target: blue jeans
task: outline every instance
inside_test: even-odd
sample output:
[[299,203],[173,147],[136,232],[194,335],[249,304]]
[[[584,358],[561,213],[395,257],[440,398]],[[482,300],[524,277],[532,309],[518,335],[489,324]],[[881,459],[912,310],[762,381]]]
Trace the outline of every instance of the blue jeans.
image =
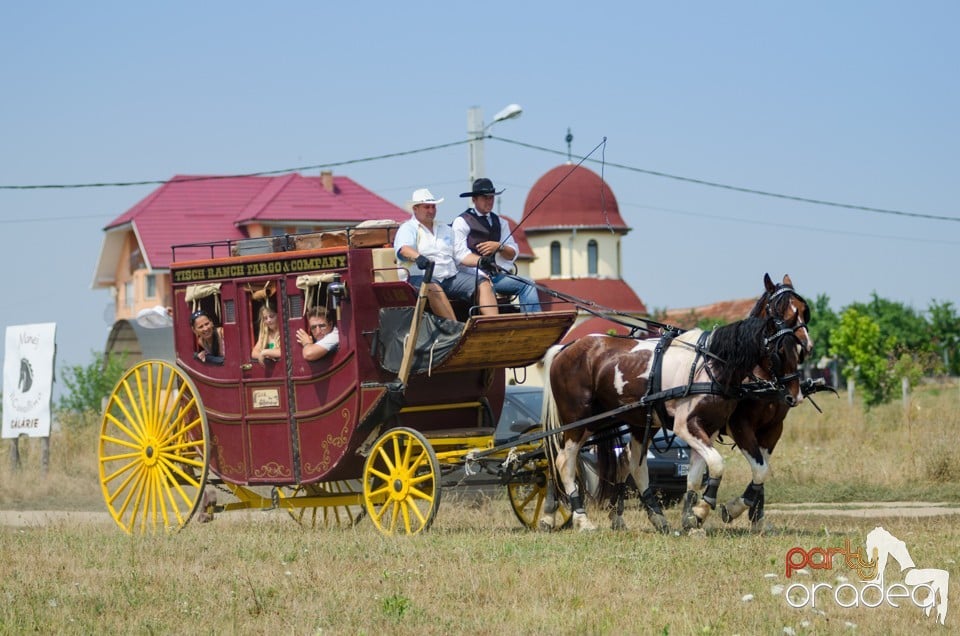
[[511,296],[517,295],[521,310],[527,312],[537,312],[541,311],[537,289],[533,284],[518,277],[513,277],[500,273],[492,278],[495,293],[508,294]]
[[[455,276],[446,279],[438,283],[443,290],[450,299],[462,300],[472,304],[476,288],[476,281],[474,277],[458,270]],[[410,275],[408,279],[409,283],[419,290],[423,280],[423,276]]]

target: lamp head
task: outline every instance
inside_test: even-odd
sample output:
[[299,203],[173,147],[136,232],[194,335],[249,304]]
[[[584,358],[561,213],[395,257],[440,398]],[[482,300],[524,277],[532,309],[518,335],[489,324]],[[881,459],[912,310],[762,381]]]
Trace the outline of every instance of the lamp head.
[[509,104],[495,115],[492,123],[496,123],[502,121],[519,117],[523,111],[521,105],[515,104]]

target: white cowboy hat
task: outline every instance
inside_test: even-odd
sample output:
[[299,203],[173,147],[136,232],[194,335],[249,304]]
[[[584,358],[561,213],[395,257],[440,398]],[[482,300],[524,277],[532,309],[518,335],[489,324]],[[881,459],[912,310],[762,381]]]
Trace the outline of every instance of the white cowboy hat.
[[444,201],[443,197],[437,198],[426,188],[422,188],[414,191],[411,200],[407,203],[411,210],[413,206],[421,204],[438,204]]

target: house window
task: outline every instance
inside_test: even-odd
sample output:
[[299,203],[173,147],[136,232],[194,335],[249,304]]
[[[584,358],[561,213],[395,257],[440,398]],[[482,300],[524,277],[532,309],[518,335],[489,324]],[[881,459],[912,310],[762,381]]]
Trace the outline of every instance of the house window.
[[149,298],[156,298],[157,294],[156,275],[150,274],[145,277],[146,291],[145,297]]
[[134,283],[132,279],[124,283],[124,299],[126,308],[132,310],[134,307],[135,296],[134,291]]
[[561,273],[561,246],[559,241],[553,241],[550,246],[551,264],[551,276],[559,276]]
[[286,228],[282,227],[277,227],[275,226],[270,229],[271,236],[282,236],[286,234]]
[[598,275],[598,245],[596,240],[590,239],[587,246],[588,266],[588,275]]

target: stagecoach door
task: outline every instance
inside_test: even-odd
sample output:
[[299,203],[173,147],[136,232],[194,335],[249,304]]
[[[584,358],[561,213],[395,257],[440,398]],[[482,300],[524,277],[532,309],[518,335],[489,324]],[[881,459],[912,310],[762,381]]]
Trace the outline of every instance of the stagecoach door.
[[[249,484],[269,484],[296,483],[298,476],[294,474],[294,441],[290,415],[288,385],[290,356],[296,345],[295,332],[301,320],[299,315],[291,315],[290,301],[284,276],[245,280],[238,292],[238,320],[245,363],[241,365],[241,374],[244,446],[248,465],[246,479]],[[262,363],[251,355],[260,333],[262,316],[264,310],[278,313],[279,345],[282,354],[278,360],[267,359]]]

